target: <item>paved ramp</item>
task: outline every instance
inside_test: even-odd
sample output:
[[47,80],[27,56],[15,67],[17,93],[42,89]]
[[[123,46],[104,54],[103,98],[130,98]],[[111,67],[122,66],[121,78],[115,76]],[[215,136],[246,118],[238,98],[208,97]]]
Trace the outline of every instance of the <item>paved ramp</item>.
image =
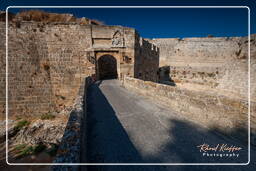
[[[227,138],[196,124],[184,119],[174,112],[156,104],[151,100],[133,93],[123,88],[118,80],[104,80],[96,83],[89,87],[87,97],[88,122],[87,127],[88,135],[87,140],[87,154],[89,163],[206,163],[210,162],[221,163],[245,163],[248,161],[247,156],[247,147],[242,145],[234,139]],[[239,146],[243,148],[239,153],[239,157],[210,157],[204,156],[199,151],[197,146],[206,143],[211,145],[224,144]],[[89,167],[93,170],[169,170],[171,167],[159,166],[111,166],[105,167],[101,166]],[[187,170],[188,168],[197,170],[197,166],[173,166],[171,170]],[[206,170],[211,170],[209,167],[205,166]],[[239,168],[234,166],[233,170]],[[216,166],[214,170],[218,170]],[[220,170],[224,170],[220,166]]]

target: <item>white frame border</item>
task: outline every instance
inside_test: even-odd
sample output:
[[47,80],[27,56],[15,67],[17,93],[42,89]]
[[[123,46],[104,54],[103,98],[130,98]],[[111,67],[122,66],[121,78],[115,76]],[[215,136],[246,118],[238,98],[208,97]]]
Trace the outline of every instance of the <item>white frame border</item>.
[[[6,11],[6,163],[9,165],[249,165],[250,161],[250,8],[247,6],[8,6],[5,11]],[[247,8],[248,10],[248,162],[246,163],[12,163],[8,162],[8,10],[11,8]]]

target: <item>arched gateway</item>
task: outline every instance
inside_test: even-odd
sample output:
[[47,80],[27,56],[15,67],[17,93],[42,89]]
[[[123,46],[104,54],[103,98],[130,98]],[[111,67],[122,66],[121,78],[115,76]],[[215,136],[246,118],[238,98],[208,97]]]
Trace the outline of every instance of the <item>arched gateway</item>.
[[118,78],[117,69],[117,62],[115,58],[111,55],[105,55],[101,56],[98,60],[98,68],[99,78],[100,80],[107,79],[114,79]]

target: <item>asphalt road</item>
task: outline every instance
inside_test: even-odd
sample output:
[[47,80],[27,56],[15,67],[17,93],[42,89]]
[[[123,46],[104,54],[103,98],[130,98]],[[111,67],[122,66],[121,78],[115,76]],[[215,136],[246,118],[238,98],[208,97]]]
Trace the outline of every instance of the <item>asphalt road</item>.
[[[92,85],[88,88],[87,99],[87,110],[88,114],[87,123],[87,159],[89,163],[183,163],[247,163],[248,159],[248,155],[247,146],[234,139],[224,136],[181,117],[179,114],[164,107],[154,103],[154,101],[138,95],[123,88],[118,80],[104,80]],[[171,170],[240,170],[255,170],[256,167],[252,163],[248,166],[162,166],[89,166],[88,170],[105,170],[109,171],[118,170],[158,170],[162,171]],[[203,155],[198,146],[204,143],[214,147],[218,144],[227,144],[227,146],[232,146],[241,147],[242,149],[234,152],[235,156],[230,157],[224,156],[220,157],[220,154],[233,154],[233,152],[219,152],[209,151],[208,153],[216,156],[209,156]],[[252,154],[253,159],[256,154]]]

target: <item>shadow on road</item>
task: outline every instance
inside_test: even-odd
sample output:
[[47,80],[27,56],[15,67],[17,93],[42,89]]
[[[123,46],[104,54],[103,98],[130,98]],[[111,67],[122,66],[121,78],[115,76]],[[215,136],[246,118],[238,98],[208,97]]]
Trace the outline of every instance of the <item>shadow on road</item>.
[[[144,162],[142,158],[139,153],[134,146],[125,130],[122,125],[119,121],[112,107],[108,101],[99,88],[100,83],[91,85],[88,89],[87,98],[87,110],[88,116],[87,121],[87,129],[88,133],[87,137],[89,141],[87,143],[87,157],[88,163],[142,163]],[[101,166],[87,166],[88,170],[124,170],[145,170],[157,169],[154,167],[135,166],[131,167],[125,166],[107,166],[109,167]]]
[[[163,162],[168,162],[168,157],[172,159],[173,162],[184,163],[246,163],[248,160],[248,153],[247,146],[218,133],[199,126],[193,123],[188,122],[183,120],[174,119],[170,119],[168,128],[169,134],[172,138],[172,140],[166,143],[163,147],[162,151],[148,158],[150,161]],[[216,147],[219,143],[219,147],[216,151],[210,150],[206,150],[206,152],[200,152],[200,147],[197,147],[202,144],[206,144],[210,147]],[[233,146],[242,148],[241,150],[232,152],[225,150],[221,151],[221,146],[229,147]],[[227,153],[228,155],[235,153],[240,155],[236,157],[225,156]],[[211,154],[217,156],[207,156],[207,154]],[[218,154],[222,154],[222,157],[217,155]]]
[[117,163],[122,162],[120,163],[133,162],[143,162],[140,155],[130,140],[125,130],[117,118],[115,112],[105,97],[102,93],[97,84],[89,86],[87,97],[87,110],[88,116],[87,121],[88,121],[87,125],[88,135],[87,135],[89,140],[87,146],[88,152],[87,157],[88,155],[88,163]]

